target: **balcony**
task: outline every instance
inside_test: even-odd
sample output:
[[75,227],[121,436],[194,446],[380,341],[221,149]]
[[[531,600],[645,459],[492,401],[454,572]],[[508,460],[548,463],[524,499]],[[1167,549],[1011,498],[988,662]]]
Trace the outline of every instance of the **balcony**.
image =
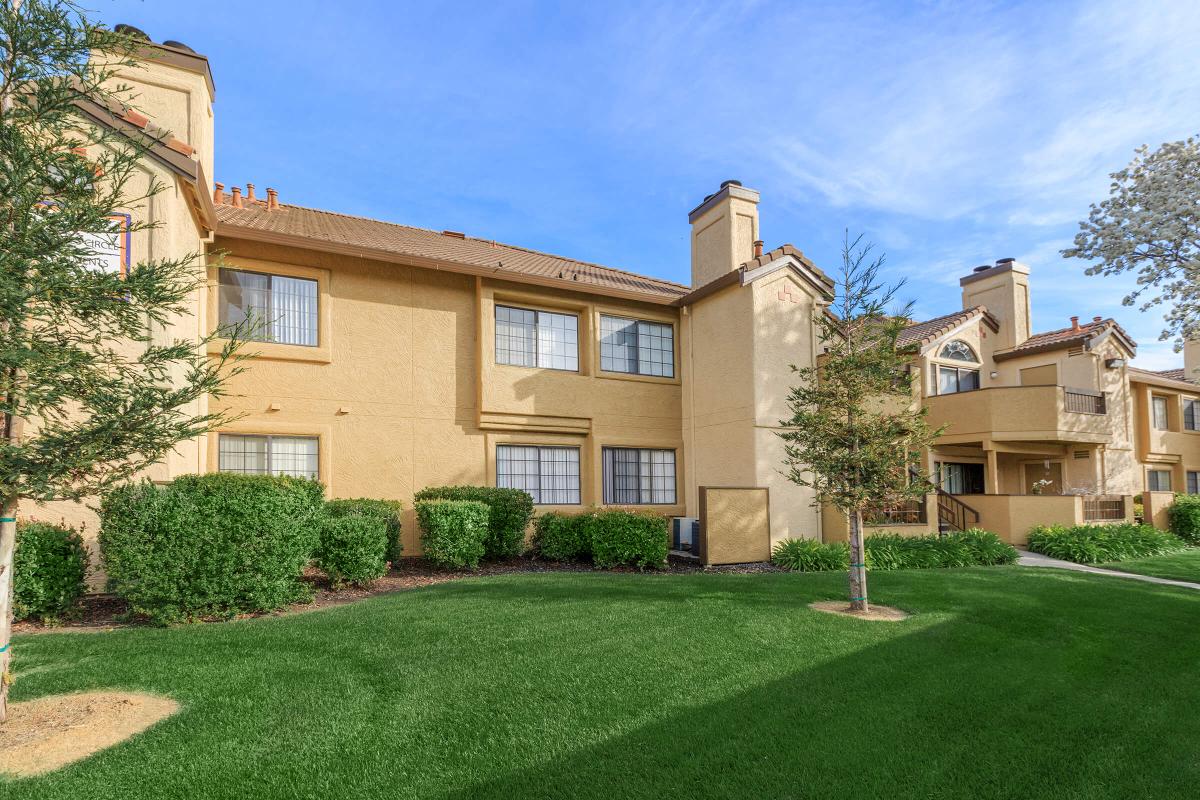
[[925,401],[929,411],[929,423],[934,427],[947,426],[938,444],[969,444],[984,440],[1093,443],[1110,443],[1113,422],[1108,415],[1105,394],[1095,391],[1059,386],[1015,386],[989,388],[966,392],[928,397]]

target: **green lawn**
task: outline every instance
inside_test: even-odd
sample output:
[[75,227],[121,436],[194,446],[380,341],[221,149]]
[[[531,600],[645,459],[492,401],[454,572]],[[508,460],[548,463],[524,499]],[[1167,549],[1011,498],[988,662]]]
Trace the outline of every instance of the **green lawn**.
[[1116,562],[1097,565],[1110,569],[1183,581],[1200,582],[1200,547],[1172,554],[1141,559]]
[[462,581],[287,618],[108,633],[25,636],[17,639],[15,700],[104,686],[169,693],[186,710],[134,740],[52,775],[0,787],[2,797],[39,798],[640,798],[1061,798],[1195,797],[1200,780],[1200,635],[1200,592],[1058,571],[1010,567],[876,574],[871,588],[876,599],[917,613],[904,623],[873,623],[812,612],[805,604],[842,595],[844,576],[836,574],[675,575],[541,574]]

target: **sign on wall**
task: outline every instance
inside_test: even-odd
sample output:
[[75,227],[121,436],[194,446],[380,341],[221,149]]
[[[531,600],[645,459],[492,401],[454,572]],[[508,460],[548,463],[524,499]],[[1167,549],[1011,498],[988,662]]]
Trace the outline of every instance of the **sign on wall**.
[[131,236],[130,232],[131,216],[125,213],[110,214],[108,218],[112,228],[101,232],[86,232],[81,235],[81,242],[89,254],[85,260],[85,267],[101,272],[118,274],[122,277],[127,276],[130,266],[130,254]]

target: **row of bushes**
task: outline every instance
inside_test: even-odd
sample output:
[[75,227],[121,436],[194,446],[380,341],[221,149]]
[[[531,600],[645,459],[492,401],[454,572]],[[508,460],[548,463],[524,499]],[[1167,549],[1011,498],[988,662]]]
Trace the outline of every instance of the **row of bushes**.
[[1171,533],[1161,531],[1149,525],[1115,524],[1111,525],[1041,526],[1030,530],[1028,544],[1029,550],[1055,558],[1085,564],[1119,561],[1172,553],[1187,548],[1187,542]]
[[556,561],[590,561],[597,567],[633,566],[641,569],[661,567],[666,561],[668,550],[668,527],[666,518],[655,513],[618,509],[606,509],[571,515],[551,512],[540,516],[535,523],[534,550],[539,556]]
[[[1016,549],[991,532],[974,529],[942,535],[907,536],[885,532],[867,536],[864,540],[865,562],[869,570],[880,571],[1007,564],[1014,563],[1019,555]],[[809,539],[789,539],[776,544],[772,554],[772,562],[786,569],[796,571],[831,571],[848,569],[850,546],[844,542],[823,543]]]

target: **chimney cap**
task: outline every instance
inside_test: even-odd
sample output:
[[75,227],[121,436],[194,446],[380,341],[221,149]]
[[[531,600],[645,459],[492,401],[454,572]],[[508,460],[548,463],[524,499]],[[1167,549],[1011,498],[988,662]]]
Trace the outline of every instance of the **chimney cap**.
[[149,42],[153,40],[142,30],[132,25],[122,23],[117,25],[112,29],[115,33],[127,36],[134,39]]
[[196,54],[195,50],[182,42],[175,40],[165,40],[161,43],[166,46],[191,53]]
[[1017,260],[1012,257],[1006,257],[995,260],[996,265],[1001,265],[1015,262]]
[[729,186],[743,187],[741,180],[732,179],[723,181],[720,185],[720,188],[723,189]]
[[1070,316],[1071,324],[1071,330],[1075,331],[1080,329],[1079,320],[1079,316]]
[[992,268],[992,265],[983,265],[977,266],[971,271],[974,273],[978,273],[986,271]]

